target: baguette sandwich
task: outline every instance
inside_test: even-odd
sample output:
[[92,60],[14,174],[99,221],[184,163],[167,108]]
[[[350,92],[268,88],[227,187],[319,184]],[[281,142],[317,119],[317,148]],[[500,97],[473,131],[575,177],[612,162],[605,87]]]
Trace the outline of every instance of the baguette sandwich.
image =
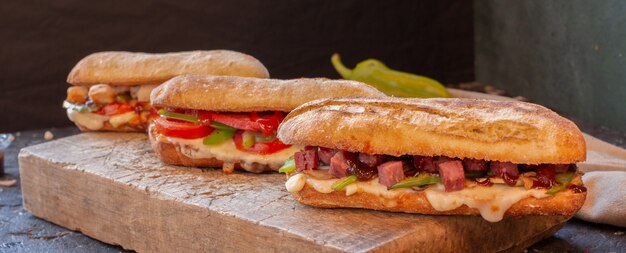
[[268,71],[258,60],[251,56],[237,52],[224,50],[215,50],[211,51],[198,51],[158,54],[123,52],[101,52],[92,54],[82,59],[71,71],[66,81],[74,86],[67,89],[67,97],[63,104],[69,118],[83,131],[146,131],[149,120],[155,116],[151,109],[149,98],[151,90],[163,82],[175,76],[183,74],[231,75],[265,78],[269,77]]
[[205,167],[222,167],[225,173],[230,173],[236,168],[252,172],[260,172],[278,169],[286,159],[302,147],[287,145],[276,138],[276,130],[286,114],[293,109],[302,104],[319,98],[345,96],[358,96],[381,97],[385,95],[371,86],[359,82],[343,80],[313,79],[280,80],[226,76],[212,76],[188,75],[175,77],[154,89],[151,95],[151,102],[155,108],[159,108],[159,118],[155,119],[148,132],[152,146],[157,156],[165,163],[177,165]]
[[542,215],[573,216],[581,207],[587,195],[575,163],[586,159],[585,143],[581,133],[575,124],[544,107],[529,103],[466,99],[404,99],[387,97],[383,98],[349,98],[327,99],[310,102],[295,109],[285,118],[278,131],[278,138],[285,143],[305,146],[279,169],[288,175],[286,187],[300,203],[318,207],[331,208],[349,207],[412,213],[443,215],[480,215],[488,221],[496,222],[508,216]]

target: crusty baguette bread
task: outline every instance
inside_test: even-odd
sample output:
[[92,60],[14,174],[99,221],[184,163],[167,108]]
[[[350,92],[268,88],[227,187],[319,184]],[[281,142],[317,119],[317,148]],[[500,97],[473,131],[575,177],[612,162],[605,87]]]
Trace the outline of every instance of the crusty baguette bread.
[[[168,143],[160,140],[159,135],[155,127],[149,127],[149,139],[152,147],[157,157],[165,163],[175,165],[195,167],[208,167],[221,168],[224,162],[215,158],[196,159],[186,156],[180,152],[180,148],[171,143]],[[268,165],[255,164],[255,171],[259,172],[266,171],[271,171],[272,169]],[[235,169],[243,169],[240,163],[236,161],[235,165]]]
[[443,99],[415,99],[386,97],[384,98],[349,98],[327,99],[310,102],[295,109],[285,118],[278,131],[278,138],[285,143],[316,146],[372,154],[442,156],[481,159],[492,161],[506,161],[521,164],[569,164],[585,160],[586,153],[585,144],[582,134],[575,124],[544,107],[530,103],[453,98]]
[[229,76],[184,75],[173,78],[154,89],[151,94],[151,103],[156,106],[162,106],[217,111],[243,112],[256,111],[290,111],[302,104],[320,98],[349,96],[380,97],[386,96],[381,92],[366,84],[354,81],[342,80],[332,80],[320,78],[306,78],[287,80],[266,79]]
[[209,51],[195,51],[157,54],[126,52],[100,52],[89,55],[78,62],[68,75],[67,82],[76,85],[90,85],[102,83],[114,85],[126,85],[159,84],[175,76],[183,74],[231,75],[265,78],[269,78],[269,73],[263,64],[252,56],[230,50],[213,50]]
[[[291,193],[300,203],[313,206],[327,208],[362,208],[398,212],[444,215],[480,215],[480,210],[463,205],[455,209],[448,211],[438,211],[432,207],[428,200],[423,192],[414,192],[401,195],[398,198],[388,199],[382,196],[363,192],[358,192],[348,196],[343,191],[328,193],[319,193],[313,188],[307,185],[300,191]],[[529,197],[521,200],[512,205],[505,213],[506,216],[547,215],[572,216],[581,208],[584,203],[586,196],[586,192],[576,193],[570,189],[566,189],[550,197],[540,198]],[[577,175],[571,183],[575,185],[582,185],[581,175]]]

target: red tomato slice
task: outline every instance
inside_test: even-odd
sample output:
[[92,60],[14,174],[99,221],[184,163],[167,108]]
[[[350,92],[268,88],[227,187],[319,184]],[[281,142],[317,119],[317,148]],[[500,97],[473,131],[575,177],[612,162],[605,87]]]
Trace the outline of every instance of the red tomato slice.
[[103,115],[110,116],[116,115],[132,111],[134,111],[134,108],[128,103],[119,103],[115,102],[106,105],[100,108],[96,111],[94,113]]
[[195,139],[204,137],[210,134],[213,130],[213,128],[189,122],[168,119],[163,117],[158,117],[154,122],[158,132],[166,136],[187,139]]
[[251,148],[245,148],[243,145],[243,139],[242,135],[243,131],[237,131],[233,138],[235,145],[237,149],[245,152],[258,154],[263,155],[271,154],[290,147],[292,146],[287,144],[282,143],[278,138],[270,142],[264,143],[255,143]]
[[259,113],[255,112],[247,113],[222,113],[202,111],[197,113],[200,120],[204,125],[208,125],[213,121],[227,125],[237,129],[253,131],[260,131],[266,135],[270,135],[275,132],[284,118],[284,113],[280,112],[268,113]]

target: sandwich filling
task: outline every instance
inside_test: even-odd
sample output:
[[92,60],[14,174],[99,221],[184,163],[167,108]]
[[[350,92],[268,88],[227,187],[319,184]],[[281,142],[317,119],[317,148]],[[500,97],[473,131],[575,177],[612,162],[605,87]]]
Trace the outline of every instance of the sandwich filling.
[[390,199],[385,205],[395,206],[394,199],[403,194],[423,192],[431,206],[438,211],[451,211],[463,205],[477,209],[486,220],[494,222],[501,220],[507,209],[520,200],[528,197],[541,198],[548,197],[568,188],[577,193],[586,191],[585,187],[573,182],[577,172],[576,164],[542,164],[538,165],[516,164],[507,162],[452,158],[440,156],[434,157],[404,155],[399,157],[350,152],[319,147],[307,146],[285,162],[279,171],[287,173],[291,176],[286,183],[287,191],[297,192],[307,186],[321,193],[344,192],[347,196],[360,192],[364,192]]
[[159,116],[154,122],[154,131],[162,137],[156,140],[174,144],[180,153],[192,159],[207,159],[214,158],[223,162],[223,171],[231,174],[237,162],[245,171],[260,172],[270,169],[276,170],[281,167],[282,163],[301,148],[285,144],[276,138],[276,130],[284,118],[285,113],[276,111],[270,112],[220,112],[172,108],[165,108],[158,111]]
[[140,131],[145,130],[150,120],[156,117],[156,113],[152,109],[149,102],[150,91],[157,85],[123,86],[112,86],[105,84],[98,84],[90,87],[76,86],[68,88],[66,100],[62,103],[70,120],[89,130],[114,129],[128,128],[130,130]]

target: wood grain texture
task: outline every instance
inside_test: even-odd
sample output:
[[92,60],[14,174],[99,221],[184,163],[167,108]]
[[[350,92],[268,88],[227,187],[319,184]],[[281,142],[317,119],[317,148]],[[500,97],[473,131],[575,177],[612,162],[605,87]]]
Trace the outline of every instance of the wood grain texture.
[[484,252],[518,250],[552,234],[562,225],[567,217],[528,217],[517,219],[507,219],[498,223],[489,223],[479,217],[431,216],[342,209],[330,210],[313,208],[298,204],[284,189],[284,176],[279,174],[261,174],[239,173],[225,175],[219,170],[204,170],[164,165],[154,156],[145,135],[129,133],[85,133],[21,149],[19,157],[24,203],[25,208],[37,216],[70,229],[80,231],[96,239],[140,252],[191,252],[195,251],[228,252],[301,252],[305,251],[328,252]]

